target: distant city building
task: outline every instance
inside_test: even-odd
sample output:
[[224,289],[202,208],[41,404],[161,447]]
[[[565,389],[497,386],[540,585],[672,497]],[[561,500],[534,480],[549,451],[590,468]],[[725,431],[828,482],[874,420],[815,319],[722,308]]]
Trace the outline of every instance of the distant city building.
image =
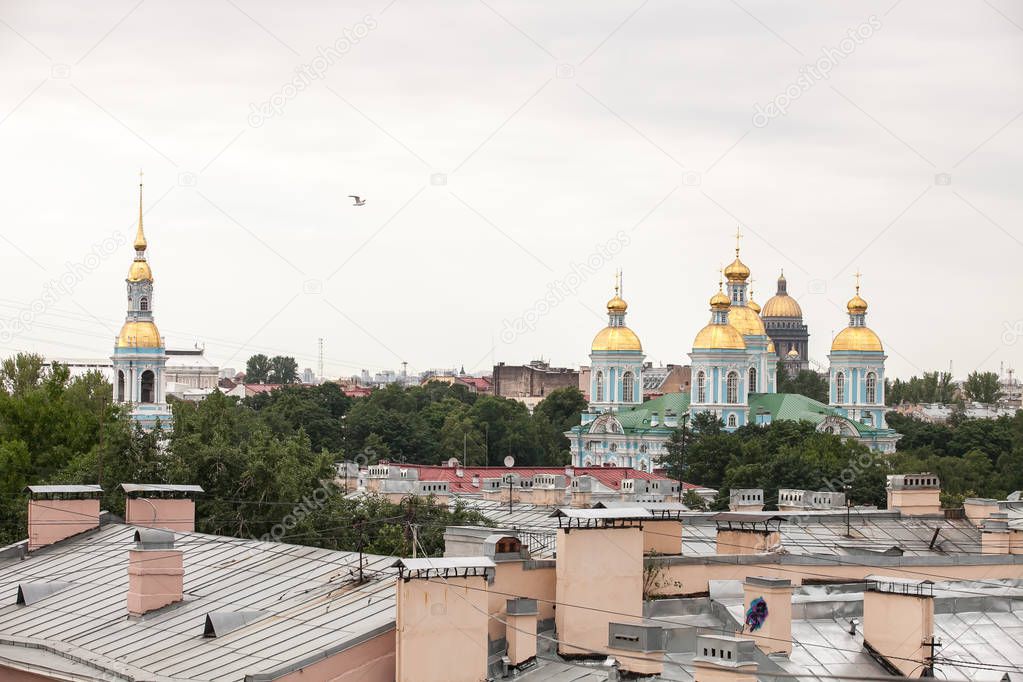
[[217,387],[220,376],[219,368],[207,359],[202,348],[180,350],[172,349],[166,350],[167,359],[165,373],[166,381],[197,389],[212,389]]
[[800,370],[809,369],[808,342],[809,334],[807,325],[803,323],[803,314],[799,304],[787,291],[787,281],[782,271],[777,281],[777,293],[767,301],[759,312],[768,336],[772,341],[777,358],[785,362],[786,370],[791,374],[796,374]]
[[508,365],[502,362],[493,366],[493,393],[499,396],[514,399],[524,403],[531,410],[551,392],[560,388],[579,386],[579,371],[568,368],[551,368],[549,363],[542,360],[535,360],[526,365]]

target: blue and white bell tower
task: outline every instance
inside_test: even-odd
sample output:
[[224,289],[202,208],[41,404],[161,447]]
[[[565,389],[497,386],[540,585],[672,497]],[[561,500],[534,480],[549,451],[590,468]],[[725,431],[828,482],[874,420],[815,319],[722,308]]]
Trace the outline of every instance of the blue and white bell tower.
[[153,276],[145,254],[148,245],[143,231],[142,186],[140,172],[139,197],[139,214],[137,232],[134,242],[135,256],[126,279],[128,309],[125,322],[116,340],[112,359],[114,402],[130,406],[132,419],[146,428],[153,428],[158,422],[165,427],[170,425],[172,415],[165,396],[165,367],[167,359],[164,343],[153,317]]
[[616,276],[615,296],[607,302],[608,324],[595,337],[591,345],[590,363],[590,396],[588,413],[591,419],[605,412],[631,408],[643,403],[643,385],[642,376],[644,355],[639,337],[624,323],[628,305],[621,297],[620,272]]
[[881,341],[876,333],[865,325],[867,303],[860,295],[859,272],[856,273],[856,294],[848,301],[849,325],[834,338],[829,356],[830,366],[829,374],[830,386],[829,404],[849,419],[876,429],[886,429],[884,386],[884,363],[886,358]]

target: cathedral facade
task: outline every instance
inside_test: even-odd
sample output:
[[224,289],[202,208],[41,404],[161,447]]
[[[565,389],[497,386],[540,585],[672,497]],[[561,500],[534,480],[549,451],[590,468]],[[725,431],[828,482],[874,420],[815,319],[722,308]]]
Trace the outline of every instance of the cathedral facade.
[[124,324],[116,340],[112,357],[114,402],[129,407],[132,419],[145,428],[153,428],[159,423],[167,427],[171,422],[171,412],[166,402],[165,373],[167,358],[163,339],[154,321],[154,285],[152,272],[146,258],[147,242],[143,228],[142,185],[140,181],[139,190],[139,213],[137,231],[134,243],[135,256],[126,278],[127,312]]
[[[607,303],[608,325],[597,334],[591,345],[591,399],[579,425],[565,434],[570,441],[572,463],[577,466],[626,466],[652,472],[667,453],[666,445],[673,431],[698,414],[710,413],[719,418],[728,432],[749,425],[767,425],[777,418],[812,422],[817,430],[853,439],[878,452],[894,452],[899,435],[887,426],[884,416],[884,351],[879,337],[865,325],[866,303],[860,296],[858,278],[855,296],[848,302],[849,326],[835,337],[829,357],[830,400],[827,405],[801,395],[778,393],[776,370],[780,359],[788,369],[806,369],[808,336],[798,304],[788,296],[784,276],[779,279],[778,293],[761,309],[752,299],[748,286],[750,270],[739,258],[738,235],[735,259],[723,272],[724,280],[710,299],[710,321],[696,335],[690,351],[692,378],[690,390],[642,402],[641,384],[644,355],[638,335],[625,325],[626,304],[617,285],[614,297]],[[762,314],[780,334],[774,337]]]

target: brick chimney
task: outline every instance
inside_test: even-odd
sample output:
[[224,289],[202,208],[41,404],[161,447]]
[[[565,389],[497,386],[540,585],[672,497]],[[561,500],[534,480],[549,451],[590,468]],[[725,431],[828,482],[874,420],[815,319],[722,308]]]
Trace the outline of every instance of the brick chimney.
[[506,616],[507,630],[506,634],[507,648],[507,653],[511,666],[518,667],[535,659],[537,652],[537,620],[539,611],[537,600],[526,598],[506,599]]
[[716,524],[716,553],[720,555],[755,554],[777,552],[782,547],[780,524],[785,521],[785,517],[764,513],[721,512],[710,517]]
[[899,510],[901,514],[909,516],[941,514],[940,497],[940,481],[937,475],[929,473],[894,475],[888,477],[887,500],[887,506],[889,510]]
[[966,517],[974,526],[978,526],[993,513],[997,513],[1000,509],[997,501],[989,498],[967,498],[964,502],[964,512]]
[[120,487],[124,490],[126,496],[125,505],[125,522],[130,525],[164,529],[181,532],[193,532],[195,528],[195,505],[192,496],[203,492],[202,487],[194,485],[151,484],[122,483]]
[[737,637],[710,635],[698,635],[696,642],[696,655],[693,660],[695,682],[756,682],[758,665],[755,661],[755,644],[753,640]]
[[663,673],[664,663],[666,634],[661,626],[629,623],[610,622],[608,636],[608,654],[618,660],[618,669],[633,676],[644,676],[659,675]]
[[86,531],[99,527],[101,489],[99,485],[33,485],[24,489],[31,494],[28,506],[28,550],[32,551]]
[[880,576],[867,576],[863,607],[863,630],[864,646],[890,673],[918,679],[930,671],[930,665],[920,665],[920,661],[929,661],[934,633],[934,603],[932,582]]
[[135,548],[130,550],[128,566],[129,586],[127,597],[127,608],[130,615],[140,616],[183,599],[183,550],[174,549],[174,534],[166,530],[151,528],[139,528],[134,534]]
[[744,582],[744,604],[745,624],[743,634],[752,638],[763,652],[769,654],[776,653],[791,654],[792,646],[792,595],[793,587],[789,579],[758,576],[748,576]]

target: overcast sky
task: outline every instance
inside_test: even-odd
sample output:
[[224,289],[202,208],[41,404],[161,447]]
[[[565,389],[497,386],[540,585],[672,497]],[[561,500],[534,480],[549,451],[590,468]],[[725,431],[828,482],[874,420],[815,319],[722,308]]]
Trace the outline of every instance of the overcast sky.
[[[542,356],[559,365],[586,364],[591,338],[604,325],[616,267],[623,269],[628,319],[654,363],[686,362],[694,335],[707,322],[719,266],[732,260],[736,225],[743,225],[742,257],[754,274],[756,301],[766,302],[783,267],[811,330],[810,355],[825,363],[831,339],[848,321],[845,309],[859,267],[870,325],[886,344],[890,377],[954,365],[955,374],[1023,364],[1022,256],[1023,252],[1023,8],[1007,0],[843,2],[518,2],[489,0],[280,3],[231,0],[71,3],[0,1],[1,318],[0,353],[29,350],[60,357],[107,357],[125,314],[124,278],[131,260],[139,167],[145,170],[148,252],[155,277],[155,317],[169,348],[204,344],[213,362],[241,368],[251,353],[290,354],[315,369],[317,337],[324,337],[327,376],[399,367],[488,369],[494,361],[518,363]],[[48,291],[47,282],[64,278],[67,287]],[[367,204],[354,208],[348,194],[365,196]]]

